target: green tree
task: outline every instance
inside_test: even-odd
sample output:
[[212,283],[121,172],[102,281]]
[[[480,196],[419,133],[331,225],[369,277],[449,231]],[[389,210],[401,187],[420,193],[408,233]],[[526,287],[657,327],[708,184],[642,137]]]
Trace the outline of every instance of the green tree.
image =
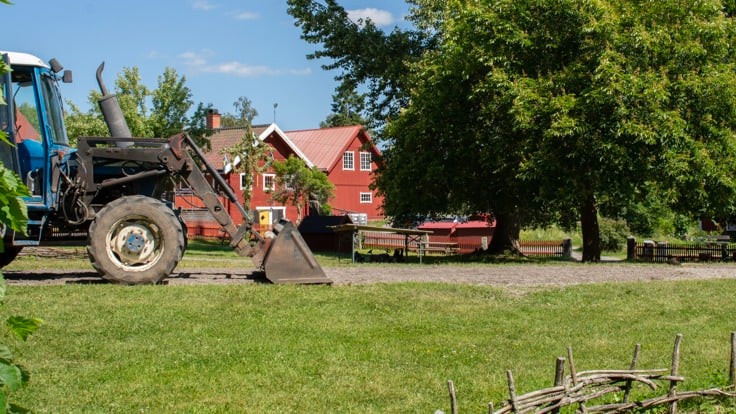
[[221,123],[222,127],[234,128],[235,127],[245,127],[251,125],[254,119],[258,114],[258,111],[254,108],[250,99],[244,96],[241,96],[233,103],[234,113],[224,113],[221,117]]
[[[122,72],[115,81],[117,98],[131,133],[135,137],[153,137],[154,133],[150,119],[147,101],[151,94],[150,89],[141,83],[139,71],[137,67],[128,68],[124,67]],[[99,112],[95,98],[93,106]]]
[[326,174],[315,167],[309,168],[302,159],[290,155],[284,162],[273,162],[273,167],[276,177],[276,190],[270,195],[274,200],[283,204],[291,203],[297,210],[297,222],[301,222],[303,207],[312,200],[318,202],[322,209],[329,209],[328,202],[334,195],[334,185],[329,182]]
[[184,130],[189,121],[187,113],[193,104],[191,97],[191,91],[185,84],[187,79],[183,76],[179,77],[175,69],[167,67],[163,75],[159,76],[158,81],[158,87],[151,92],[152,108],[150,119],[151,128],[154,136],[163,137],[168,137]]
[[250,99],[244,96],[240,96],[233,104],[236,113],[236,117],[242,122],[246,124],[252,125],[253,120],[258,114],[257,110],[254,108]]
[[[423,69],[418,66],[432,66],[432,59],[443,57],[438,52],[448,27],[447,20],[461,7],[455,1],[408,0],[412,7],[409,18],[415,28],[404,30],[395,27],[390,33],[385,33],[370,22],[355,23],[350,20],[344,8],[332,0],[326,0],[324,5],[312,0],[288,0],[289,11],[303,31],[302,38],[322,48],[307,57],[331,59],[330,63],[323,66],[325,70],[341,69],[336,79],[341,82],[339,90],[354,90],[357,85],[365,85],[368,90],[367,107],[378,137],[386,141],[385,161],[379,169],[376,182],[379,191],[384,197],[384,212],[399,219],[427,214],[433,215],[493,210],[497,227],[489,251],[518,250],[519,229],[522,223],[522,208],[530,206],[529,200],[507,190],[514,176],[500,173],[513,168],[510,162],[502,165],[496,162],[502,150],[475,138],[485,133],[479,128],[477,108],[469,107],[467,101],[474,80],[461,71],[444,73],[438,67],[436,73],[448,78],[424,89],[429,94],[424,103],[412,90],[428,80],[422,78],[434,69]],[[415,109],[422,106],[428,117],[422,116],[422,111],[400,112],[401,107],[410,109],[409,101]],[[384,121],[397,121],[384,132],[382,128]],[[490,172],[497,172],[493,177],[498,186],[488,181]],[[485,155],[476,158],[472,155],[479,148]],[[516,154],[516,148],[510,148],[505,154]],[[431,93],[441,99],[433,103]]]
[[[601,2],[555,1],[508,1],[457,6],[444,34],[442,61],[426,65],[434,69],[427,84],[437,86],[444,70],[470,80],[472,88],[466,89],[470,107],[477,107],[476,122],[505,157],[496,160],[514,180],[504,190],[511,192],[531,188],[543,202],[541,210],[554,209],[561,218],[575,211],[583,229],[583,260],[600,260],[599,212],[615,217],[629,203],[649,197],[660,197],[675,210],[695,215],[733,211],[734,183],[730,176],[734,166],[735,97],[734,66],[730,45],[733,40],[734,24],[724,16],[719,1],[705,1],[684,9],[678,1],[661,1],[651,4],[625,0]],[[499,167],[489,162],[485,167]]]
[[[397,43],[403,47],[388,48],[385,41],[391,37],[370,26],[351,25],[341,7],[331,0],[322,5],[308,0],[289,0],[290,10],[308,41],[324,45],[314,56],[333,59],[326,68],[342,68],[341,80],[368,81],[371,88],[390,78],[395,89],[370,88],[396,98],[391,101],[404,111],[391,110],[386,134],[389,146],[377,184],[386,196],[386,212],[423,212],[487,207],[498,217],[496,235],[515,232],[522,224],[555,220],[564,223],[582,222],[584,241],[583,260],[595,261],[600,259],[599,213],[616,218],[627,205],[655,196],[676,211],[695,215],[732,213],[734,196],[734,109],[733,24],[727,4],[713,0],[684,5],[675,0],[643,3],[631,0],[588,1],[554,0],[475,2],[452,0],[438,2],[416,1],[410,17],[417,30],[402,32],[419,43]],[[404,74],[377,69],[360,60],[367,56],[388,56],[388,50],[399,51],[396,59]],[[418,46],[411,54],[408,44]]]
[[206,117],[207,111],[213,109],[213,105],[210,103],[206,105],[204,103],[200,102],[189,120],[187,128],[186,127],[188,134],[192,137],[196,144],[206,152],[211,151],[211,143],[209,138],[214,132],[207,124]]
[[324,121],[320,123],[320,127],[323,128],[358,125],[367,125],[368,121],[362,116],[366,108],[365,103],[365,97],[354,90],[347,90],[342,86],[338,86],[336,93],[332,96],[333,102],[331,106],[332,112]]
[[[136,137],[167,137],[186,129],[197,143],[205,149],[209,148],[208,138],[212,132],[206,128],[206,107],[203,103],[199,103],[192,116],[188,118],[187,114],[193,104],[190,90],[186,85],[186,78],[178,75],[174,69],[168,67],[158,79],[157,88],[152,90],[142,84],[138,68],[123,68],[116,81],[115,93],[132,135]],[[90,104],[90,111],[82,112],[77,105],[67,101],[69,110],[65,117],[68,133],[72,140],[79,136],[110,136],[97,102],[101,96],[100,92],[91,91],[88,100]]]
[[71,145],[75,146],[79,136],[95,136],[99,137],[109,136],[110,133],[107,126],[99,113],[95,113],[94,111],[82,112],[79,106],[68,100],[66,102],[67,110],[64,118],[68,136]]
[[[307,56],[310,59],[328,59],[330,62],[322,66],[325,70],[340,70],[336,78],[340,83],[338,90],[353,91],[361,84],[367,88],[367,108],[371,126],[379,131],[386,120],[394,117],[400,109],[408,104],[409,87],[406,83],[409,63],[419,59],[425,51],[433,47],[436,31],[432,29],[427,15],[417,15],[416,20],[427,23],[418,30],[405,30],[395,27],[390,33],[386,33],[369,20],[357,23],[350,20],[345,9],[334,0],[325,0],[324,4],[313,0],[287,0],[289,14],[295,18],[295,24],[302,29],[302,39],[322,48]],[[407,2],[419,6],[428,0],[411,0]]]

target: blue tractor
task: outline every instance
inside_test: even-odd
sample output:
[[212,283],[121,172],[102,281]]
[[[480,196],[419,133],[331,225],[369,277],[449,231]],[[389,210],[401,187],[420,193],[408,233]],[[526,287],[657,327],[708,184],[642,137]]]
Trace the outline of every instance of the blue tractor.
[[[70,146],[65,128],[59,82],[71,82],[71,72],[64,70],[55,58],[47,63],[29,53],[1,52],[3,60],[13,69],[0,79],[5,104],[0,105],[0,124],[12,144],[0,143],[0,161],[19,176],[31,191],[31,197],[25,197],[29,219],[26,233],[4,231],[0,267],[9,264],[25,246],[86,245],[91,263],[103,278],[121,284],[142,284],[157,283],[170,275],[187,249],[186,228],[173,204],[175,186],[181,182],[198,195],[228,236],[231,245],[241,256],[250,256],[258,269],[273,283],[330,283],[301,236],[290,221],[282,221],[275,226],[273,238],[265,238],[252,229],[253,221],[232,190],[214,167],[207,162],[202,151],[185,132],[166,138],[132,138],[115,96],[107,93],[101,76],[103,65],[98,68],[97,77],[103,95],[99,103],[112,137],[78,137],[77,149]],[[240,209],[244,222],[238,226],[223,206],[225,198]]]

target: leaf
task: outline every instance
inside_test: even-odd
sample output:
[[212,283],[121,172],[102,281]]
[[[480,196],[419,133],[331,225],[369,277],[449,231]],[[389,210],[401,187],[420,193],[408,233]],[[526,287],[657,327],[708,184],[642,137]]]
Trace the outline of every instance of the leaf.
[[14,356],[12,352],[8,346],[4,344],[0,344],[0,361],[3,361],[7,363],[12,363]]
[[32,413],[32,411],[13,403],[11,403],[8,408],[8,413],[11,414],[25,414]]
[[10,392],[16,391],[24,384],[21,370],[17,366],[3,363],[0,363],[0,382],[4,385],[6,390]]
[[7,411],[8,405],[8,397],[6,392],[1,387],[0,390],[0,414],[5,414],[9,411]]
[[20,316],[10,316],[6,323],[9,330],[22,341],[26,341],[28,336],[36,330],[42,325],[43,321],[37,318],[27,318]]

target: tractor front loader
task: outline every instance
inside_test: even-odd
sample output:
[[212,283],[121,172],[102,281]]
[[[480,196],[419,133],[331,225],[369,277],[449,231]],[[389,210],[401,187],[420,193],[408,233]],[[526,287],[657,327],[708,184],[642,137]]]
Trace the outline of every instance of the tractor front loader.
[[[132,138],[115,96],[107,93],[101,78],[102,64],[97,73],[102,95],[100,106],[112,137],[79,137],[76,150],[69,146],[63,122],[58,80],[71,81],[71,75],[67,70],[60,76],[61,66],[53,59],[49,66],[36,57],[24,53],[2,52],[3,59],[14,69],[0,81],[6,105],[0,105],[0,123],[14,145],[0,142],[0,159],[6,167],[15,171],[27,184],[33,195],[25,199],[30,219],[25,234],[6,231],[3,238],[3,251],[0,255],[0,267],[10,263],[24,246],[86,244],[91,263],[103,278],[122,284],[157,283],[170,275],[183,256],[187,245],[186,226],[173,206],[174,187],[183,182],[197,195],[228,236],[232,247],[242,256],[251,256],[257,269],[264,271],[266,278],[275,283],[331,283],[292,223],[283,221],[274,225],[274,238],[265,238],[253,229],[253,219],[217,170],[207,162],[202,151],[185,132],[166,138]],[[221,196],[236,206],[245,220],[238,226],[222,203]]]

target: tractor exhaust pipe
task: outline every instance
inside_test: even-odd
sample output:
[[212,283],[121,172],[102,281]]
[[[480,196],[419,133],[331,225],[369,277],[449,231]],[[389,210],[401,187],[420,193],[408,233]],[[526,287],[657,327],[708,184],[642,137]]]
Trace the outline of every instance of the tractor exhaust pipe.
[[[104,119],[112,138],[133,138],[115,94],[109,94],[102,79],[102,72],[104,68],[104,60],[96,71],[97,81],[103,96],[98,101]],[[133,145],[133,141],[116,142],[116,146],[120,148],[126,148]]]

